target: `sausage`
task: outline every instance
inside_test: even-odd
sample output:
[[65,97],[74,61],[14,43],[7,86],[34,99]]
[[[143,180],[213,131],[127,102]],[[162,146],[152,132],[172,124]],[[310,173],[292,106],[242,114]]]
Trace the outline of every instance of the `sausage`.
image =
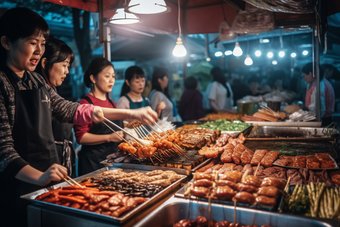
[[229,221],[220,221],[214,224],[216,225],[213,227],[228,227],[230,223]]
[[247,175],[249,176],[244,177],[243,181],[241,182],[246,185],[251,185],[255,187],[259,187],[261,185],[262,181],[257,177],[252,175]]
[[131,207],[126,206],[122,207],[113,212],[112,213],[113,218],[114,217],[118,217],[123,213],[131,209],[132,207]]
[[110,210],[110,206],[109,202],[105,202],[107,203],[103,203],[101,206],[102,209],[106,210]]
[[221,178],[221,180],[228,180],[238,183],[236,182],[240,182],[242,177],[243,173],[236,171],[228,171],[224,173],[224,174]]
[[282,180],[272,177],[267,177],[265,178],[264,178],[261,184],[261,187],[266,186],[272,186],[276,187],[281,190],[283,190],[286,184],[286,182]]
[[148,200],[148,198],[139,197],[135,197],[133,198],[136,203],[139,204],[144,202]]
[[109,211],[102,211],[101,213],[102,215],[106,215],[111,216],[111,213],[113,212]]
[[205,166],[195,171],[198,172],[204,172],[215,165],[219,163],[219,159],[215,159],[213,160]]
[[194,181],[193,186],[196,187],[201,187],[199,186],[206,187],[211,187],[213,184],[214,183],[210,180],[206,179],[202,179]]
[[84,210],[89,210],[89,203],[86,203],[82,205],[81,209]]
[[106,201],[102,201],[97,204],[95,205],[89,205],[89,210],[92,211],[97,211],[97,210],[102,208],[100,207],[106,203]]
[[127,206],[127,202],[129,198],[130,197],[124,197],[121,201],[119,205],[123,206]]
[[238,186],[238,191],[240,192],[244,192],[242,191],[251,193],[255,193],[259,190],[257,188],[251,185],[247,185],[240,183]]
[[232,199],[232,198],[235,194],[234,190],[228,186],[218,186],[214,191],[212,195],[214,198],[224,200],[228,200]]
[[80,209],[82,206],[78,203],[73,203],[71,206],[71,208]]
[[273,205],[274,207],[276,203],[276,199],[274,198],[263,196],[257,196],[256,199],[256,204],[267,206],[273,207]]
[[69,207],[71,203],[69,202],[64,202],[59,205]]
[[125,196],[121,193],[119,193],[109,198],[108,203],[109,201],[110,205],[114,206],[119,205],[121,201],[124,197]]
[[200,197],[207,198],[209,191],[210,191],[209,188],[201,187],[195,187],[190,189],[190,194],[194,196]]
[[232,181],[224,180],[220,180],[216,181],[216,186],[228,186],[232,188],[232,189],[236,191],[237,189],[238,191],[238,184]]
[[106,200],[110,198],[108,195],[92,195],[90,198],[90,203],[98,203],[104,200]]
[[42,201],[50,203],[55,203],[59,201],[59,198],[57,197],[54,197],[50,198],[44,198]]
[[87,201],[85,200],[80,199],[69,196],[64,196],[60,195],[58,197],[60,200],[64,200],[68,202],[73,202],[83,204],[87,203]]
[[93,195],[105,195],[112,196],[118,193],[119,192],[111,191],[100,191],[96,192],[93,192]]
[[42,200],[47,197],[49,197],[52,193],[52,191],[47,191],[49,192],[46,192],[36,197],[35,200]]
[[238,192],[233,198],[232,200],[237,202],[244,203],[248,203],[253,204],[255,202],[255,198],[254,195],[247,192]]
[[258,193],[259,197],[260,195],[270,197],[277,198],[279,194],[279,190],[276,187],[272,186],[266,186],[259,188],[257,195]]
[[114,211],[120,208],[122,206],[117,205],[119,206],[112,206],[108,209],[111,211]]
[[196,173],[194,177],[195,180],[199,180],[203,179],[212,180],[212,175],[211,174],[203,173]]

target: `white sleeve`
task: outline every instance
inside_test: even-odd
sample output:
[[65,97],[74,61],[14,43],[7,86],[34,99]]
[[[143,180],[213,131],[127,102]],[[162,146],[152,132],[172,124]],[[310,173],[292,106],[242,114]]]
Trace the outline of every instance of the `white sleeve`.
[[157,91],[155,92],[154,93],[150,98],[150,104],[152,109],[155,110],[156,110],[156,108],[157,106],[160,101],[164,101],[162,99],[162,93]]
[[122,96],[117,102],[117,108],[120,109],[130,109],[130,104],[128,99],[124,96]]
[[315,86],[311,95],[311,104],[307,107],[310,111],[311,110],[315,111],[316,107],[316,88]]
[[210,91],[208,95],[208,99],[211,100],[216,100],[217,92],[217,88],[216,83],[213,83],[210,88]]

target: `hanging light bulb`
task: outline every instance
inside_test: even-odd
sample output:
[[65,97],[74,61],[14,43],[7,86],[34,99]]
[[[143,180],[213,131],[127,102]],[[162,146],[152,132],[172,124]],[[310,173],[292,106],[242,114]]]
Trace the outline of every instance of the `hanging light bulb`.
[[132,13],[139,14],[155,14],[164,12],[168,10],[169,9],[166,4],[164,0],[131,0],[128,6],[128,11]]
[[244,62],[245,65],[249,66],[253,64],[253,60],[251,58],[249,54],[248,54]]
[[236,42],[235,47],[233,51],[233,55],[237,57],[241,56],[243,53],[242,48],[241,50],[240,46],[238,42]]
[[179,33],[179,37],[177,39],[176,45],[173,50],[172,54],[176,57],[182,57],[186,56],[187,52],[185,47],[184,46],[182,42],[181,36],[181,32],[180,17],[180,0],[178,0],[178,19]]
[[110,21],[110,23],[115,24],[132,24],[140,22],[140,20],[138,16],[134,14],[125,12],[125,9],[123,8],[118,8],[115,14]]

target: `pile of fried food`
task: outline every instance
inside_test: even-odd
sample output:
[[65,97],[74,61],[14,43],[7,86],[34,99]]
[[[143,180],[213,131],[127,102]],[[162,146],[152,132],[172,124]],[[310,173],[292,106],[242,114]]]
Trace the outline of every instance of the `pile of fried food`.
[[299,156],[289,156],[283,155],[277,160],[272,164],[276,165],[285,166],[302,168],[317,169],[321,168],[324,169],[330,169],[335,168],[335,164],[334,160],[331,159],[329,154],[327,153],[316,153],[315,155]]
[[129,127],[127,128],[133,129],[135,127],[139,127],[143,125],[141,121],[137,120],[134,120],[132,121],[127,124],[126,123],[126,127]]
[[223,113],[213,113],[209,114],[205,117],[199,119],[199,121],[211,121],[223,119],[228,120],[238,120],[240,119],[242,115],[241,114],[231,113],[221,112]]
[[144,202],[148,200],[147,198],[139,197],[133,197],[125,196],[121,193],[112,191],[101,191],[97,188],[81,188],[77,186],[65,186],[67,187],[58,188],[42,194],[36,197],[36,200],[40,200],[45,202],[52,203],[59,205],[87,211],[91,211],[95,213],[106,215],[114,217],[119,217],[123,213],[132,209],[139,204]]
[[95,177],[90,177],[83,180],[80,184],[86,188],[81,188],[78,186],[69,186],[58,188],[42,194],[36,197],[36,200],[40,200],[46,202],[55,204],[84,210],[115,217],[118,217],[125,212],[129,211],[139,204],[148,200],[147,197],[151,197],[159,192],[172,183],[182,178],[183,177],[172,171],[155,170],[147,173],[142,173],[138,171],[130,172],[125,172],[121,169],[114,169],[112,170],[104,171]]
[[[202,227],[209,227],[207,226],[214,227],[242,227],[244,226],[240,223],[236,222],[230,222],[225,220],[216,222],[212,220],[210,220],[210,224],[207,218],[203,216],[198,216],[196,220],[194,220],[184,219],[175,224],[174,227],[195,227],[193,226]],[[260,226],[254,225],[247,225],[243,227],[258,227]],[[266,226],[261,226],[264,227],[272,227],[268,225],[264,225]]]
[[220,135],[221,134],[219,130],[202,129],[194,128],[190,128],[188,129],[179,129],[175,131],[180,134],[180,138],[178,143],[179,145],[188,149],[200,149],[206,145],[214,144],[216,140]]
[[258,112],[254,113],[253,116],[244,116],[240,119],[243,121],[266,121],[275,122],[284,120],[287,116],[284,112],[276,112],[274,111],[270,108],[266,106],[260,106],[264,109],[259,109]]
[[191,187],[187,191],[189,194],[197,197],[206,198],[210,197],[217,200],[231,200],[235,202],[247,204],[255,204],[263,206],[274,207],[276,204],[276,199],[279,195],[280,191],[284,189],[286,184],[285,180],[269,177],[261,179],[253,175],[248,175],[248,172],[243,173],[236,171],[226,171],[220,179],[218,179],[218,174],[214,173],[213,174],[203,173],[196,173]]
[[178,180],[182,177],[175,172],[174,171],[170,171],[154,170],[150,172],[144,173],[138,171],[128,172],[124,172],[122,169],[118,168],[120,169],[116,169],[104,171],[99,174],[98,178],[102,179],[102,180],[108,184],[104,186],[112,186],[111,183],[117,180],[126,184],[141,184],[158,185],[163,187],[167,187],[168,186],[172,183]]
[[169,130],[165,133],[151,133],[147,136],[142,139],[150,141],[150,145],[143,145],[136,141],[131,141],[128,143],[124,142],[118,145],[118,148],[122,151],[128,152],[134,156],[138,158],[149,158],[154,157],[161,162],[162,162],[163,157],[170,157],[174,155],[184,155],[184,150],[178,146],[179,141],[181,136],[176,132],[172,130]]
[[312,183],[305,185],[296,185],[288,201],[288,213],[296,213],[309,216],[323,218],[327,218],[331,219],[336,218],[340,218],[340,192],[339,188],[327,188],[325,183]]

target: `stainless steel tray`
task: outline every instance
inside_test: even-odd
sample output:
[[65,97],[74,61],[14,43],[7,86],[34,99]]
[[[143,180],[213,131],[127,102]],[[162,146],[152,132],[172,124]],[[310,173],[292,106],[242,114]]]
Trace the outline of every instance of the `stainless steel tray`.
[[[252,130],[246,130],[245,136],[247,140],[334,140],[336,136],[339,136],[339,131],[336,129],[329,129],[313,127],[290,127],[270,126],[258,126],[257,137],[248,137],[251,131]],[[325,130],[329,131],[329,135],[327,134]]]
[[[145,209],[150,205],[160,199],[165,195],[177,188],[187,177],[185,174],[180,174],[183,173],[183,169],[177,169],[162,167],[158,167],[140,165],[132,164],[116,164],[112,167],[104,168],[74,179],[79,182],[87,177],[91,177],[96,176],[101,172],[106,170],[111,169],[123,168],[126,172],[134,171],[147,172],[151,170],[157,169],[166,170],[172,170],[181,175],[183,175],[182,178],[173,183],[155,195],[145,202],[139,205],[133,209],[122,215],[121,217],[117,218],[88,211],[63,206],[36,200],[35,199],[37,196],[54,189],[60,187],[67,186],[69,185],[65,182],[57,184],[48,188],[43,189],[21,196],[22,199],[25,199],[30,201],[34,204],[42,206],[47,208],[59,210],[81,215],[86,215],[87,217],[91,217],[115,223],[120,224],[126,221],[131,218],[137,213],[143,209]],[[154,167],[150,169],[149,167]]]
[[[338,226],[338,220],[323,220],[314,218],[310,218],[291,215],[281,214],[273,212],[262,211],[246,208],[236,207],[237,219],[235,220],[243,225],[251,225],[251,224],[260,226],[265,225],[269,225],[273,227],[328,227]],[[188,217],[187,216],[189,205],[189,201],[178,198],[172,197],[151,213],[134,226],[137,227],[172,227],[177,222]],[[227,220],[232,222],[234,219],[234,207],[226,205],[212,204],[211,207],[211,218],[215,221]],[[208,218],[208,203],[193,201],[190,204],[190,219],[193,220],[197,218],[197,216],[204,216]]]
[[[334,158],[330,155],[329,156],[333,161],[335,165],[335,168],[326,168],[328,169],[322,168],[309,168],[307,169],[312,170],[321,170],[319,171],[326,170],[334,170],[339,169],[339,167],[337,163]],[[271,165],[285,168],[292,169],[303,169],[307,168],[307,167],[304,168],[298,167],[285,166],[279,165],[273,163],[273,164]]]
[[[256,205],[243,203],[237,203],[237,206],[242,207],[246,207],[255,209],[259,210],[276,211],[278,210],[279,204],[283,203],[280,201],[284,198],[280,195],[277,199],[277,201],[274,207],[264,206],[260,205]],[[184,196],[184,194],[188,186],[188,184],[184,186],[181,189],[175,193],[175,197],[181,198],[184,199],[189,200],[189,198]],[[211,199],[211,203],[216,204],[221,204],[234,206],[234,202],[233,201],[225,200],[219,200]],[[208,199],[194,196],[191,196],[190,199],[192,201],[197,201],[208,202]]]

